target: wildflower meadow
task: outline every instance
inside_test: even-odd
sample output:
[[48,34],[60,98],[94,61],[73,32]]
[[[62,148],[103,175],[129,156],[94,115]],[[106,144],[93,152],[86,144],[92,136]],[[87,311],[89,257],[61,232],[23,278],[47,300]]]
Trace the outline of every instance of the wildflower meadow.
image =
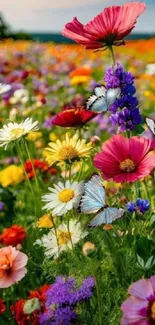
[[0,325],[120,325],[155,325],[155,110],[155,39],[129,41],[125,40],[147,8],[144,2],[131,2],[106,8],[88,23],[84,25],[76,18],[66,24],[62,32],[64,36],[78,43],[68,45],[10,40],[0,41],[0,239]]

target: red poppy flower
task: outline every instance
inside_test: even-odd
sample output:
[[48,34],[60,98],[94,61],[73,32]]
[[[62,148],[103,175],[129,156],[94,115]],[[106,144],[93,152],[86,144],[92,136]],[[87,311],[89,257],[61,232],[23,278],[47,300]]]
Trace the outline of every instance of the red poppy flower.
[[13,225],[9,228],[5,228],[0,236],[0,242],[4,244],[3,245],[7,246],[11,245],[13,246],[17,246],[18,244],[22,244],[26,236],[26,232],[24,228],[24,227],[17,225]]
[[97,113],[86,110],[82,107],[76,107],[72,108],[64,110],[56,115],[56,117],[52,120],[52,124],[64,127],[76,127],[84,125],[97,115]]
[[138,17],[142,14],[146,7],[145,3],[137,2],[130,2],[120,6],[113,6],[106,8],[98,15],[95,18],[85,25],[79,22],[77,18],[74,18],[73,21],[66,24],[61,34],[69,38],[70,38],[76,42],[83,45],[88,49],[96,49],[109,46],[116,45],[121,45],[124,43],[123,38],[129,35],[132,30],[135,26]]
[[0,297],[0,314],[2,314],[6,309],[6,307],[4,303],[4,299],[3,301]]

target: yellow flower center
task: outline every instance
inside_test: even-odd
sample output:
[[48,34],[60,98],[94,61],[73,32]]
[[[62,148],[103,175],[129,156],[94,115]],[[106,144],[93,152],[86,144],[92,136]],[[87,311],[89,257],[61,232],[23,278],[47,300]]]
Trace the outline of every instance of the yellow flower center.
[[61,202],[66,203],[73,199],[74,197],[74,191],[71,189],[66,189],[62,190],[59,194],[58,197]]
[[57,235],[58,245],[61,246],[67,244],[70,240],[70,238],[71,234],[69,232],[65,231],[60,231],[60,229],[57,233]]
[[154,301],[151,307],[151,317],[154,321],[155,319],[155,303]]
[[135,168],[136,166],[134,162],[130,159],[126,159],[120,163],[120,169],[126,172],[132,172]]
[[24,136],[24,129],[20,128],[16,128],[10,131],[10,133],[11,139],[15,139],[21,137],[23,134]]
[[77,151],[73,146],[69,145],[64,147],[60,150],[59,154],[60,160],[75,160],[73,159],[78,158],[78,153]]

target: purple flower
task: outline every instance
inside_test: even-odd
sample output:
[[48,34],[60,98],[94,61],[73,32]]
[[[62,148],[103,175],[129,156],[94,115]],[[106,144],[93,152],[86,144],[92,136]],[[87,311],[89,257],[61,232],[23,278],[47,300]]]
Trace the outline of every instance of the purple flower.
[[121,89],[121,94],[120,96],[109,109],[112,113],[111,117],[110,115],[110,120],[113,125],[118,125],[120,130],[118,131],[123,132],[127,130],[134,130],[136,126],[142,123],[142,118],[139,111],[137,98],[134,96],[136,91],[134,84],[134,77],[131,73],[124,70],[123,66],[117,63],[115,70],[111,67],[106,70],[106,74],[105,75],[104,80],[106,83],[106,89],[120,87]]
[[4,210],[5,205],[4,202],[0,201],[0,212]]
[[59,276],[51,287],[46,294],[46,300],[45,305],[47,310],[44,314],[40,316],[40,325],[71,325],[73,320],[77,319],[77,314],[75,311],[76,304],[80,302],[80,301],[84,301],[88,299],[92,296],[92,290],[95,284],[94,277],[89,277],[84,280],[81,286],[77,287],[75,280],[71,277]]
[[130,297],[126,299],[124,303],[122,304],[121,309],[123,312],[123,316],[121,320],[121,325],[154,325],[155,323],[155,275],[154,275],[149,279],[142,279],[132,284],[129,288],[128,292],[130,296]]

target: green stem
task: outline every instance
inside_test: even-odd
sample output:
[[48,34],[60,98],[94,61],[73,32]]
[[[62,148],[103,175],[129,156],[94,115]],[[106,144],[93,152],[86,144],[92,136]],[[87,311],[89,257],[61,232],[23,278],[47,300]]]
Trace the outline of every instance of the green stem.
[[102,301],[101,296],[99,283],[97,278],[96,271],[95,271],[93,266],[91,266],[92,268],[93,275],[95,279],[96,289],[97,296],[98,306],[98,315],[99,325],[103,325],[102,320]]
[[147,183],[145,179],[144,180],[143,182],[144,186],[145,194],[149,201],[151,202],[151,197],[149,192]]
[[31,192],[32,192],[32,193],[34,197],[34,192],[29,179],[26,171],[24,166],[24,162],[22,157],[21,155],[21,151],[20,146],[18,142],[16,142],[15,145],[18,157],[24,171],[25,176]]
[[111,54],[113,65],[113,69],[115,67],[116,63],[115,57],[114,53],[113,48],[112,46],[109,46],[109,49]]
[[24,143],[28,157],[31,163],[33,172],[34,173],[34,177],[36,185],[38,192],[39,194],[40,190],[38,181],[34,167],[33,161],[31,155],[26,141],[24,141]]

